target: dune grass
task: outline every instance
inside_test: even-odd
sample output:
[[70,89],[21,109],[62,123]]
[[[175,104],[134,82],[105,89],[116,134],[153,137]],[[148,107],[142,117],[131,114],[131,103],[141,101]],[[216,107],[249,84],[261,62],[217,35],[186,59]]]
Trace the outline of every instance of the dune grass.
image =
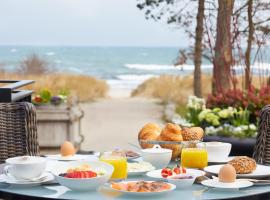
[[[193,94],[193,77],[191,76],[180,76],[166,75],[162,75],[162,76],[151,78],[147,80],[136,88],[132,93],[132,96],[152,97],[161,99],[164,102],[173,101],[179,104],[184,104],[189,96]],[[206,97],[211,91],[211,78],[212,77],[204,75],[202,81],[204,83],[203,90],[203,95]]]
[[[180,105],[185,105],[189,96],[193,94],[193,75],[183,76],[165,75],[161,75],[161,76],[148,79],[136,88],[131,94],[133,97],[138,96],[145,97],[158,98],[165,102],[172,101]],[[211,93],[212,77],[213,76],[204,74],[202,77],[202,94],[205,99]],[[258,76],[253,76],[253,86],[260,88],[261,86],[266,84],[266,79]],[[243,77],[237,77],[237,87],[242,89]],[[184,110],[180,112],[185,112]]]
[[37,93],[41,90],[45,88],[50,90],[53,94],[57,94],[60,90],[65,90],[69,91],[71,96],[77,96],[80,102],[91,101],[98,98],[106,97],[109,89],[109,87],[106,82],[107,81],[97,79],[93,77],[82,75],[60,74],[49,74],[41,75],[43,74],[38,75],[34,74],[30,75],[24,75],[16,73],[10,73],[0,72],[0,79],[20,80],[24,79],[29,80],[34,80],[36,83],[30,86],[26,86],[25,88],[33,90]]

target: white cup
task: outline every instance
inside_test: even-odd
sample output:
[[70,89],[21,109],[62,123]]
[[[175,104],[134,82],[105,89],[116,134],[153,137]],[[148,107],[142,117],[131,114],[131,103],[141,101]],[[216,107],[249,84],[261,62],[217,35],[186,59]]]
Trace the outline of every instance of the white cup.
[[206,142],[205,144],[207,152],[208,152],[208,160],[209,162],[213,162],[226,161],[229,155],[231,150],[231,146],[233,146],[229,143],[217,142]]
[[143,149],[141,151],[142,159],[147,162],[151,163],[156,169],[161,169],[167,167],[172,157],[172,150],[170,149],[161,148],[159,145],[154,145],[154,147],[153,148]]
[[4,170],[6,175],[10,175],[16,178],[21,179],[32,179],[40,177],[44,171],[46,167],[46,158],[35,156],[19,156],[21,157],[16,157],[10,158],[6,160],[7,166],[5,166]]

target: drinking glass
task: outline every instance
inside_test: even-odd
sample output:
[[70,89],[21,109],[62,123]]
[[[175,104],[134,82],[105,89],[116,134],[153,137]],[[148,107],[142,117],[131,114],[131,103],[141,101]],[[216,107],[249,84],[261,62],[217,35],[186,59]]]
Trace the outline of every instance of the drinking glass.
[[207,152],[205,143],[196,141],[189,141],[187,142],[183,142],[181,156],[181,166],[185,167],[186,168],[193,168],[202,169],[208,165],[208,154]]
[[125,153],[122,151],[116,150],[118,151],[105,152],[101,155],[100,160],[100,161],[105,162],[110,164],[114,167],[114,171],[111,177],[111,179],[116,180],[122,180],[127,178],[127,159]]

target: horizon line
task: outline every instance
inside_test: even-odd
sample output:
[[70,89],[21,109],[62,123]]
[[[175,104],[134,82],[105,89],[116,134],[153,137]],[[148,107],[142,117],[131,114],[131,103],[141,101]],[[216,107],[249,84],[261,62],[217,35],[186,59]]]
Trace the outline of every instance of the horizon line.
[[167,45],[169,46],[161,45],[90,45],[72,44],[0,44],[1,47],[22,46],[27,46],[32,47],[36,46],[53,47],[60,47],[58,46],[65,47],[99,47],[103,48],[116,47],[121,47],[125,48],[126,47],[149,48],[180,48],[189,48],[189,46],[175,46]]

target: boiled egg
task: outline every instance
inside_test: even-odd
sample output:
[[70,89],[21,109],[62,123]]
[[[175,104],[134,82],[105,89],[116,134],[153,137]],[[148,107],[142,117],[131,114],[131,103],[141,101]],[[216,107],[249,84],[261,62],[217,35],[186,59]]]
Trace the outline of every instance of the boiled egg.
[[72,156],[74,155],[76,151],[74,146],[71,142],[67,141],[65,141],[61,146],[60,153],[61,151],[61,156]]
[[218,177],[220,182],[227,183],[231,183],[235,182],[236,178],[236,172],[235,168],[231,165],[229,164],[225,164],[227,165],[222,166],[219,171]]

